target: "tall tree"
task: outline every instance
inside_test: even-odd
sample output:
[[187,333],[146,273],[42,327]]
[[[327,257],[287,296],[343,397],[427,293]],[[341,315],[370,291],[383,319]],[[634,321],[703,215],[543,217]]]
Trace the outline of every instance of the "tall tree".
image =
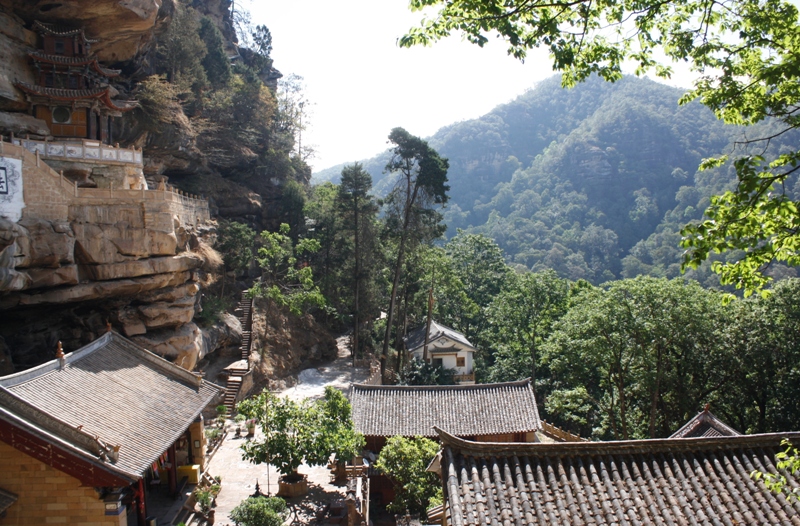
[[561,319],[543,348],[543,358],[549,367],[553,390],[545,403],[552,418],[569,421],[579,415],[567,414],[577,406],[589,409],[581,418],[587,423],[579,430],[605,438],[623,439],[667,436],[697,412],[703,404],[720,395],[721,389],[730,387],[732,358],[730,346],[721,345],[718,335],[727,318],[717,294],[705,290],[693,282],[640,277],[611,283],[607,290],[598,288],[587,289],[576,296],[570,309]]
[[360,305],[360,297],[363,289],[362,284],[366,276],[363,271],[362,233],[366,225],[371,222],[377,211],[377,206],[373,197],[369,195],[372,185],[372,177],[359,163],[355,163],[346,167],[342,170],[338,196],[341,210],[345,217],[345,221],[353,233],[354,250],[353,299],[353,356],[354,364],[360,349],[361,316]]
[[[464,291],[472,303],[481,307],[487,307],[506,285],[512,274],[511,268],[505,263],[503,251],[492,239],[480,234],[469,234],[459,229],[458,234],[445,245],[445,251],[450,258],[454,270],[464,287]],[[468,338],[472,338],[476,333],[484,328],[486,318],[473,311],[470,315],[470,309],[465,309],[459,324],[459,328]]]
[[230,61],[224,49],[223,39],[219,30],[210,18],[204,17],[200,20],[199,35],[204,43],[208,53],[202,59],[202,64],[208,78],[213,87],[218,89],[227,85],[231,78],[232,73],[230,65]]
[[[468,41],[483,46],[488,40],[488,34],[495,31],[508,42],[510,54],[522,60],[529,49],[543,46],[550,50],[554,69],[564,72],[563,84],[571,86],[595,73],[610,81],[621,79],[623,62],[634,61],[638,75],[653,69],[658,76],[670,77],[670,61],[687,62],[700,74],[693,87],[680,101],[684,103],[697,98],[725,122],[747,125],[770,119],[775,125],[774,131],[745,141],[761,152],[739,147],[734,164],[738,178],[737,188],[714,199],[706,212],[707,220],[684,228],[685,267],[697,267],[714,252],[740,250],[744,255],[736,261],[712,265],[724,284],[734,284],[749,293],[764,286],[768,280],[762,272],[774,260],[800,264],[800,201],[793,199],[784,184],[800,167],[800,150],[795,146],[782,151],[769,151],[770,141],[800,127],[800,36],[797,4],[789,0],[734,0],[726,3],[713,0],[506,0],[410,0],[411,10],[420,10],[440,5],[439,13],[400,39],[400,46],[432,43],[454,32],[461,32]],[[700,168],[716,167],[728,160],[727,156],[705,161]]]
[[390,204],[388,212],[389,221],[397,230],[399,239],[393,272],[393,278],[381,359],[382,375],[385,371],[392,326],[394,319],[397,294],[408,241],[412,233],[419,233],[426,230],[430,233],[431,228],[436,232],[441,216],[433,207],[445,204],[448,198],[447,172],[449,165],[447,159],[442,158],[427,142],[410,134],[402,128],[395,128],[390,132],[389,140],[394,146],[391,159],[386,166],[386,171],[396,174],[397,182],[387,199]]
[[517,380],[530,375],[535,386],[538,349],[549,334],[551,326],[566,313],[569,288],[569,282],[558,277],[553,269],[536,273],[514,274],[504,291],[496,296],[486,310],[490,336],[482,338],[503,347],[501,356],[495,356],[495,362],[487,373],[491,381],[502,381]]

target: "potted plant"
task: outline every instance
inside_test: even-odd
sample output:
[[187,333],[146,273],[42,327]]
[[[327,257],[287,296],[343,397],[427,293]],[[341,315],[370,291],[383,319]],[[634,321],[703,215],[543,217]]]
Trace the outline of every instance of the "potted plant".
[[305,476],[296,471],[303,462],[311,466],[324,466],[333,453],[339,458],[350,458],[364,447],[364,437],[355,432],[350,414],[350,404],[341,392],[327,386],[323,400],[306,399],[300,402],[285,398],[279,398],[266,391],[255,397],[240,403],[239,411],[260,422],[264,437],[258,440],[251,440],[241,446],[244,458],[255,463],[268,463],[274,465],[281,474],[278,496],[293,497],[305,494],[308,488]]
[[228,410],[225,405],[221,404],[216,407],[216,410],[218,415],[217,419],[219,427],[223,427],[226,421]]
[[250,438],[254,437],[257,422],[256,419],[251,418],[246,420],[247,437]]
[[237,414],[234,420],[237,424],[235,435],[237,438],[241,436],[242,424],[245,422],[246,418],[243,414]]

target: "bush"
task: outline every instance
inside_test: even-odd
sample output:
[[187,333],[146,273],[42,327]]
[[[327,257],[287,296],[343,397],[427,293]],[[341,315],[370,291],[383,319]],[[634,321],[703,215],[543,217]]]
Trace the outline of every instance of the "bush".
[[441,367],[443,366],[426,363],[414,357],[400,372],[399,385],[455,385],[454,370]]
[[230,301],[226,298],[221,298],[211,295],[204,294],[202,298],[202,311],[196,314],[195,318],[200,326],[206,328],[211,326],[219,321],[223,313],[227,311],[230,306]]
[[235,508],[230,512],[230,518],[239,526],[279,526],[283,523],[283,518],[286,512],[286,504],[284,500],[278,497],[260,497],[250,497],[243,501]]
[[442,502],[442,491],[441,482],[437,474],[427,471],[427,467],[438,452],[440,446],[432,440],[422,437],[408,438],[396,436],[388,439],[377,460],[376,467],[387,475],[395,484],[396,492],[394,500],[387,506],[388,510],[397,513],[402,513],[407,510],[413,513],[425,513],[433,504]]

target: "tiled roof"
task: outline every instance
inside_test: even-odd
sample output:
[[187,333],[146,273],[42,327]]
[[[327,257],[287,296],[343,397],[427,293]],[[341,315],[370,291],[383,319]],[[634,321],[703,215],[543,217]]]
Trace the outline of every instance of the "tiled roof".
[[689,421],[680,429],[673,434],[670,438],[688,438],[734,436],[741,435],[737,431],[727,425],[706,408]]
[[[181,436],[207,405],[215,399],[223,389],[140,347],[114,332],[109,332],[94,342],[66,356],[63,368],[56,360],[23,372],[0,378],[0,417],[33,430],[48,440],[62,443],[104,465],[113,464],[113,468],[135,477],[141,476],[152,462]],[[108,449],[120,445],[118,461],[109,460]]]
[[[800,433],[789,433],[694,439],[666,439],[631,441],[564,443],[558,444],[478,443],[464,441],[442,431],[440,436],[443,446],[441,464],[448,523],[453,526],[482,525],[555,525],[572,526],[595,525],[731,525],[800,524],[800,503],[788,503],[783,495],[775,495],[749,476],[754,469],[775,472],[775,454],[785,449],[779,443],[786,437],[800,445]],[[800,484],[800,478],[794,478],[792,484]]]
[[437,436],[432,426],[447,428],[457,435],[467,437],[475,436],[538,431],[541,427],[534,396],[529,379],[521,381],[504,383],[449,386],[378,386],[355,384],[351,390],[352,415],[356,431],[368,436]]
[[[431,320],[429,342],[432,342],[443,336],[468,346],[474,349],[474,347],[462,333]],[[410,333],[405,339],[407,350],[412,351],[424,345],[426,324],[424,324]]]
[[109,86],[93,89],[66,89],[46,87],[27,83],[22,81],[15,81],[14,85],[31,95],[45,97],[51,99],[63,101],[70,101],[99,99],[109,108],[117,111],[126,112],[136,108],[139,104],[135,101],[120,101],[111,99],[110,90]]
[[95,55],[79,56],[71,56],[47,54],[40,51],[28,52],[28,56],[35,61],[68,66],[76,66],[91,65],[95,71],[107,77],[117,77],[121,72],[121,70],[106,68],[100,65]]
[[24,91],[31,94],[63,100],[70,100],[93,99],[100,98],[109,91],[109,87],[104,87],[93,89],[65,89],[40,86],[31,84],[22,81],[18,81],[14,84]]

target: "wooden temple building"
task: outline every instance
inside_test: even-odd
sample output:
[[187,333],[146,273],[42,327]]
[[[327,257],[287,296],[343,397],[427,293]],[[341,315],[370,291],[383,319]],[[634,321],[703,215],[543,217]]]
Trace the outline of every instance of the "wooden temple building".
[[221,394],[221,388],[110,331],[90,344],[69,354],[58,353],[56,359],[29,370],[0,378],[0,492],[0,524],[28,525],[50,523],[54,517],[68,524],[114,525],[146,524],[149,495],[154,491],[177,493],[183,463],[195,470],[202,470],[206,445],[201,412]]
[[[520,381],[490,384],[474,384],[447,386],[383,386],[355,384],[351,387],[350,398],[355,430],[365,436],[367,450],[373,458],[377,457],[389,438],[393,436],[439,438],[434,426],[446,426],[459,436],[473,440],[495,442],[533,442],[538,440],[537,434],[542,428],[530,379]],[[370,477],[370,494],[387,505],[394,497],[394,485],[386,476],[373,473]]]
[[97,57],[91,53],[91,44],[98,42],[88,38],[82,29],[64,28],[36,21],[33,28],[40,34],[41,49],[27,53],[35,71],[36,84],[32,84],[16,80],[15,85],[25,93],[32,106],[32,115],[46,122],[53,137],[60,139],[70,138],[95,140],[108,144],[113,142],[111,119],[135,108],[135,102],[113,100],[117,92],[108,81],[119,75],[121,71],[107,68],[99,64]]
[[433,426],[446,427],[459,437],[480,441],[501,442],[532,442],[537,440],[536,434],[542,427],[530,379],[520,381],[489,384],[476,384],[445,386],[433,385],[427,386],[373,385],[355,384],[351,387],[350,396],[355,430],[365,436],[367,448],[378,453],[383,447],[387,439],[394,436],[439,438]]

